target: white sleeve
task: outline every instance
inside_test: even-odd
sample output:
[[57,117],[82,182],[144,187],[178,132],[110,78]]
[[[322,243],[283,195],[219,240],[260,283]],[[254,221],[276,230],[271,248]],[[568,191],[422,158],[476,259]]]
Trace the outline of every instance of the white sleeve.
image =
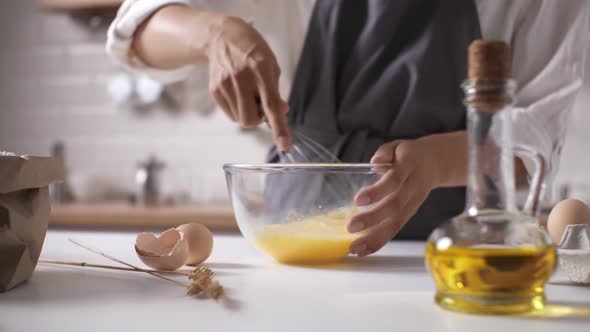
[[[513,76],[519,85],[516,95],[516,101],[513,111],[513,137],[515,144],[528,145],[542,154],[547,162],[546,184],[550,189],[559,167],[560,157],[570,114],[576,97],[582,85],[584,56],[587,39],[584,35],[588,28],[588,1],[582,0],[561,1],[545,0],[531,2],[522,19],[515,27],[511,42],[513,50]],[[529,175],[534,171],[534,167],[530,161],[524,161]]]
[[185,66],[177,69],[169,70],[156,69],[148,66],[141,62],[140,59],[131,56],[130,50],[135,32],[142,22],[158,10],[166,5],[175,4],[190,5],[189,0],[125,0],[108,30],[106,49],[109,55],[123,65],[133,70],[145,73],[152,78],[163,83],[170,83],[183,80],[188,77],[194,66]]

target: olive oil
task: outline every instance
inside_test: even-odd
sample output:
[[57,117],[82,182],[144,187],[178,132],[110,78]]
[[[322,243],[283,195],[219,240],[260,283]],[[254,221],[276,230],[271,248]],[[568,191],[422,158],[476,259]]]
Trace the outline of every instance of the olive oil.
[[[487,40],[474,40],[468,48],[468,77],[462,86],[465,93],[464,103],[467,109],[467,138],[468,154],[466,197],[466,206],[464,212],[435,229],[429,237],[426,252],[426,263],[437,285],[436,303],[445,309],[461,312],[485,314],[524,314],[545,308],[544,286],[554,272],[556,263],[556,250],[547,233],[534,222],[542,190],[545,166],[544,160],[536,151],[520,146],[515,147],[512,140],[512,111],[517,83],[510,78],[512,57],[510,46],[503,41]],[[514,161],[515,155],[535,162],[536,172],[531,177],[530,191],[522,211],[518,211],[516,202]]]
[[461,247],[452,245],[447,248],[437,248],[434,243],[428,243],[426,250],[426,263],[435,281],[438,291],[435,297],[435,301],[444,308],[462,312],[484,314],[517,314],[543,308],[545,303],[544,286],[554,272],[556,265],[556,250],[553,246],[512,248],[496,246]]

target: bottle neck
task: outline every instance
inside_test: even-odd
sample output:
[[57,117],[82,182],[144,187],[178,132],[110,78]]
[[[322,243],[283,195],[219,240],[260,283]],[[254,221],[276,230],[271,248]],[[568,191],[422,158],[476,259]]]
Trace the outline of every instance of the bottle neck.
[[515,85],[513,81],[467,81],[463,86],[466,95],[465,102],[467,109],[468,162],[468,174],[466,212],[470,215],[477,215],[488,210],[516,211],[515,196],[513,150],[511,109]]

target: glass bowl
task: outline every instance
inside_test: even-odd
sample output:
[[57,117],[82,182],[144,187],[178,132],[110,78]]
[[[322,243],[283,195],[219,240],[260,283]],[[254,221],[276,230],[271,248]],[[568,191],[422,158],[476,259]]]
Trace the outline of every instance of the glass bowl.
[[347,231],[347,224],[351,217],[361,209],[353,205],[355,195],[360,189],[376,182],[391,165],[361,164],[261,164],[257,165],[235,164],[224,165],[229,195],[239,228],[245,238],[263,252],[281,263],[292,264],[306,264],[334,262],[347,255],[351,242],[361,234],[352,234]]

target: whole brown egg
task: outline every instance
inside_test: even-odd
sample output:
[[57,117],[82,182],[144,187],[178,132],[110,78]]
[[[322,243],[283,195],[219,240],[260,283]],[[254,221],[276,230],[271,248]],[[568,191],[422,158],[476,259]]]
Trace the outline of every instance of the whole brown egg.
[[577,224],[590,224],[590,208],[582,201],[575,199],[566,199],[555,205],[548,216],[547,225],[547,229],[554,243],[558,245],[565,230],[568,225]]

